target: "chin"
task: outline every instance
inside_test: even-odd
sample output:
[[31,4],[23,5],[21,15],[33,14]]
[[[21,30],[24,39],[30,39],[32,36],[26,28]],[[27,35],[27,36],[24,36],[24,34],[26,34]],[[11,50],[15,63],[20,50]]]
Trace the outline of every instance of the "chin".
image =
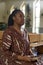
[[24,25],[24,22],[20,22],[19,24],[20,26]]
[[24,25],[24,22],[22,22],[21,25]]
[[21,26],[25,24],[23,23],[22,23]]

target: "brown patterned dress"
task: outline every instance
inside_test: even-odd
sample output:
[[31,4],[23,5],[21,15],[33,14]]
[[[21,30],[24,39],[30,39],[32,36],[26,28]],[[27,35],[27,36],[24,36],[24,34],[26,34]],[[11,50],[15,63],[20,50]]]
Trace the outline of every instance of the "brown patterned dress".
[[2,42],[2,49],[4,49],[0,51],[1,55],[0,53],[0,65],[36,65],[35,62],[30,62],[17,60],[17,56],[20,55],[24,56],[22,55],[26,56],[24,55],[30,55],[29,46],[29,41],[25,39],[24,38],[17,30],[11,27],[7,28],[9,29],[6,29],[3,35]]

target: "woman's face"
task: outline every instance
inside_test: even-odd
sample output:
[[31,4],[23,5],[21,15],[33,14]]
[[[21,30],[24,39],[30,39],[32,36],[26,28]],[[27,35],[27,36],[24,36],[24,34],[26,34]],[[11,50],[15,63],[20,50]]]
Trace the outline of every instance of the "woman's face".
[[24,14],[22,12],[18,12],[13,19],[15,21],[13,22],[21,26],[24,24]]

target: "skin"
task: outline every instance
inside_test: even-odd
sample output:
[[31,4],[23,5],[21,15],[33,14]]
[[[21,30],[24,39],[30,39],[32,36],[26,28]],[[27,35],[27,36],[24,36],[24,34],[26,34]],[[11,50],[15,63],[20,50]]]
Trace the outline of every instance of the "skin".
[[[16,12],[16,14],[13,18],[14,23],[13,28],[17,30],[18,32],[22,34],[21,31],[21,27],[24,23],[24,14],[23,13],[19,11],[17,14]],[[33,60],[34,61],[29,54],[29,56],[19,56],[18,54],[17,59],[27,61],[32,61]]]
[[[22,12],[18,12],[13,18],[14,23],[13,27],[20,33],[22,34],[21,31],[21,27],[24,23],[24,14]],[[27,56],[19,56],[18,54],[17,59],[27,61],[31,61],[31,57],[29,55],[29,59]]]
[[18,30],[18,32],[22,33],[21,32],[21,27],[24,23],[24,14],[21,12],[20,12],[16,13],[16,14],[13,18],[14,23],[13,27]]

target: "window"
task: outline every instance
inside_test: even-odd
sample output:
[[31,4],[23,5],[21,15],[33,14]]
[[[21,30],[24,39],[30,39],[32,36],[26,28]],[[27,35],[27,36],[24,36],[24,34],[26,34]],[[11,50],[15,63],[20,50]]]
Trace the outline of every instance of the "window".
[[33,31],[32,29],[33,33],[39,33],[39,29],[40,23],[40,0],[35,0],[33,3]]
[[14,10],[15,8],[13,4],[10,10],[10,15]]

